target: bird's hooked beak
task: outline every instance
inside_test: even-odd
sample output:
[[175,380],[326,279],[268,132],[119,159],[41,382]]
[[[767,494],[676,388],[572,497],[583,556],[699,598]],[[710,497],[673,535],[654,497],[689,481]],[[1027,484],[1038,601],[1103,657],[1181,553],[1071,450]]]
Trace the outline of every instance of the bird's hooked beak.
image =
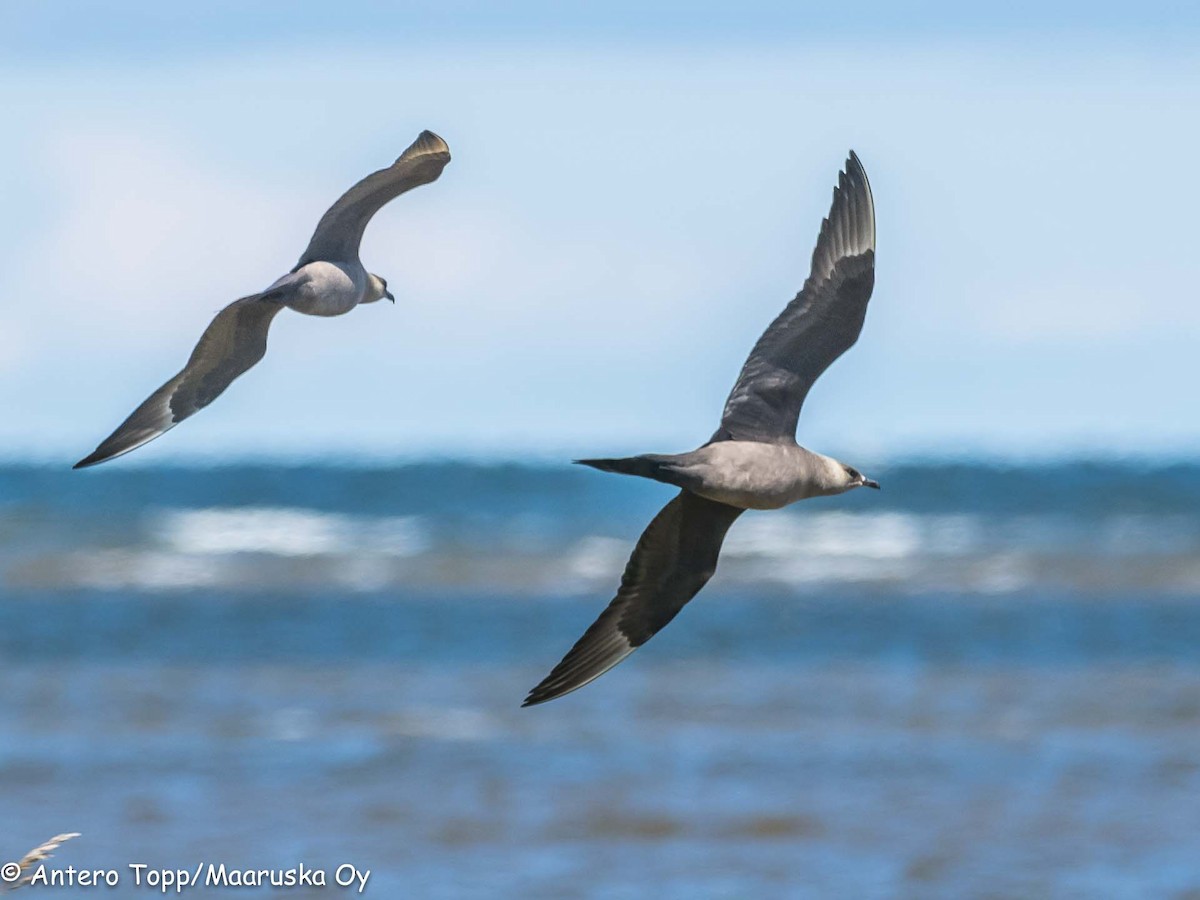
[[880,484],[876,481],[872,479],[866,478],[864,475],[862,479],[861,485],[867,487],[877,490],[881,490]]
[[384,297],[390,301],[395,305],[395,298],[393,294],[389,291],[385,290]]

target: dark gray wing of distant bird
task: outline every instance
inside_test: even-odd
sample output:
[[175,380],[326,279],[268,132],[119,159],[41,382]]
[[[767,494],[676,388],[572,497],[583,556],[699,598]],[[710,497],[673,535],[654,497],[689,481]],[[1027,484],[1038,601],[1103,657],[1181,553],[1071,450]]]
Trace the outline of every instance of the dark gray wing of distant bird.
[[270,323],[283,306],[277,290],[242,298],[224,308],[206,329],[183,370],[156,391],[140,406],[90,455],[76,464],[75,469],[91,466],[132,451],[159,436],[213,401],[239,376],[256,364],[265,354]]
[[375,213],[393,199],[414,188],[437,180],[450,159],[449,147],[444,140],[428,130],[422,132],[414,142],[391,166],[368,175],[339,198],[320,220],[307,248],[297,264],[296,269],[317,260],[349,262],[358,260],[359,246],[366,226]]
[[743,367],[724,408],[721,425],[711,441],[736,440],[782,443],[793,442],[801,407],[814,382],[841,355],[855,343],[861,331],[874,282],[875,232],[873,199],[866,174],[856,155],[851,152],[835,189],[829,217],[824,220],[813,256],[810,274],[800,292],[760,337]]
[[530,692],[522,706],[539,704],[578,689],[608,671],[668,624],[710,579],[716,567],[720,549],[728,529],[743,510],[683,491],[663,508],[644,531],[628,563],[617,596],[550,674]]

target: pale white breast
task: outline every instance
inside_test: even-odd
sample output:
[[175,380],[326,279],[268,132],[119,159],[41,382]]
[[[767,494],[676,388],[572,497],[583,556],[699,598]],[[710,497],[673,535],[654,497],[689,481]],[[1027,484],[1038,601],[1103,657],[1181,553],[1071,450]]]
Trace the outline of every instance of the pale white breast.
[[306,265],[298,272],[305,280],[289,299],[287,305],[298,312],[319,316],[335,316],[344,314],[355,308],[364,298],[367,286],[367,273],[361,265],[318,261]]

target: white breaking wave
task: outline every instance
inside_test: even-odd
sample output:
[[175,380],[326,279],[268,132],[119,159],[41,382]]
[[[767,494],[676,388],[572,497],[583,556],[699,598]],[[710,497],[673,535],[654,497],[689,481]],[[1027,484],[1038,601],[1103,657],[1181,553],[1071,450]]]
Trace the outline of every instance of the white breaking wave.
[[195,510],[170,510],[160,513],[152,531],[160,541],[177,553],[200,555],[254,553],[291,557],[360,554],[406,557],[416,556],[428,549],[429,541],[424,534],[420,517],[363,517],[295,508],[244,507]]
[[[294,584],[327,584],[358,591],[380,590],[400,578],[394,567],[429,551],[431,544],[419,517],[363,517],[297,508],[240,507],[160,511],[150,522],[151,547],[84,550],[67,555],[64,574],[69,582],[99,589],[182,590],[201,588],[247,589]],[[248,554],[277,558],[255,563]],[[321,564],[315,569],[303,562],[306,558]]]
[[874,514],[862,513],[828,512],[806,515],[781,513],[746,517],[732,528],[724,546],[724,553],[733,557],[758,558],[841,557],[887,560],[905,559],[918,555],[962,555],[977,549],[982,533],[977,518],[967,515],[941,516],[891,512]]
[[223,573],[214,568],[207,559],[179,554],[149,551],[105,550],[74,555],[70,559],[68,569],[72,581],[81,585],[106,590],[133,588],[144,590],[174,590],[217,586],[223,582]]
[[632,549],[627,542],[609,537],[589,536],[577,542],[566,558],[566,568],[570,575],[587,580],[610,578],[614,572],[620,572]]
[[[967,590],[982,593],[1012,592],[1040,582],[1068,584],[1094,577],[1097,571],[1123,557],[1147,555],[1172,561],[1166,581],[1184,588],[1197,583],[1196,573],[1178,564],[1178,558],[1200,548],[1200,536],[1192,519],[1121,515],[1092,520],[1056,515],[1031,515],[987,518],[970,514],[946,515],[890,512],[871,513],[790,511],[743,515],[731,528],[721,553],[720,576],[728,582],[771,582],[797,586],[817,584],[873,584],[914,589]],[[566,559],[568,575],[597,588],[619,576],[633,547],[629,540],[592,536],[576,542]]]
[[[972,516],[938,516],[895,513],[857,513],[835,512],[804,514],[774,512],[768,515],[748,514],[736,522],[725,541],[721,557],[723,574],[738,580],[784,582],[788,583],[900,581],[916,576],[925,557],[962,557],[979,551],[983,535],[979,522]],[[633,546],[628,541],[592,535],[577,542],[567,556],[567,572],[575,578],[590,581],[610,580],[621,572]]]
[[[203,589],[236,591],[329,588],[359,592],[451,587],[518,594],[614,590],[638,534],[565,536],[531,528],[521,516],[496,521],[481,529],[451,524],[441,531],[419,516],[368,516],[293,507],[220,507],[204,509],[166,509],[154,513],[133,545],[81,547],[0,569],[0,578],[17,584],[164,591]],[[981,593],[1012,592],[1038,584],[1071,586],[1140,584],[1151,574],[1159,589],[1200,590],[1200,519],[1125,515],[1090,518],[1052,514],[993,517],[918,513],[787,510],[743,515],[730,530],[721,557],[720,578],[728,584],[870,585],[907,590],[962,590]]]

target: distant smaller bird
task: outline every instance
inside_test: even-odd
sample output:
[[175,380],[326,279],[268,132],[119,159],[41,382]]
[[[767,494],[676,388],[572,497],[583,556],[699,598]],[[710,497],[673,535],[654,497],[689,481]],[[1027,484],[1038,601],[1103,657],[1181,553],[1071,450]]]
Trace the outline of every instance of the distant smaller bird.
[[605,471],[651,478],[683,489],[655,517],[640,538],[627,565],[616,597],[548,676],[529,693],[523,706],[545,702],[580,688],[618,664],[670,622],[713,576],[727,530],[745,509],[776,509],[806,498],[839,494],[857,487],[879,488],[879,484],[850,466],[797,445],[795,433],[802,404],[816,379],[859,338],[874,283],[875,229],[873,201],[866,173],[852,151],[835,189],[830,214],[822,224],[809,275],[801,291],[767,329],[752,350],[725,405],[720,426],[709,442],[695,451],[673,455],[648,454],[629,458],[577,460],[582,464]]
[[124,421],[93,453],[74,465],[76,469],[95,465],[129,452],[153,440],[215,400],[237,378],[265,356],[269,325],[285,306],[303,314],[328,317],[345,314],[361,304],[394,299],[384,279],[366,271],[359,259],[359,247],[367,223],[385,204],[413,188],[436,181],[451,158],[446,141],[430,131],[423,131],[393,164],[368,176],[349,189],[323,216],[297,265],[263,292],[237,300],[219,312],[200,339],[184,369],[155,392]]

